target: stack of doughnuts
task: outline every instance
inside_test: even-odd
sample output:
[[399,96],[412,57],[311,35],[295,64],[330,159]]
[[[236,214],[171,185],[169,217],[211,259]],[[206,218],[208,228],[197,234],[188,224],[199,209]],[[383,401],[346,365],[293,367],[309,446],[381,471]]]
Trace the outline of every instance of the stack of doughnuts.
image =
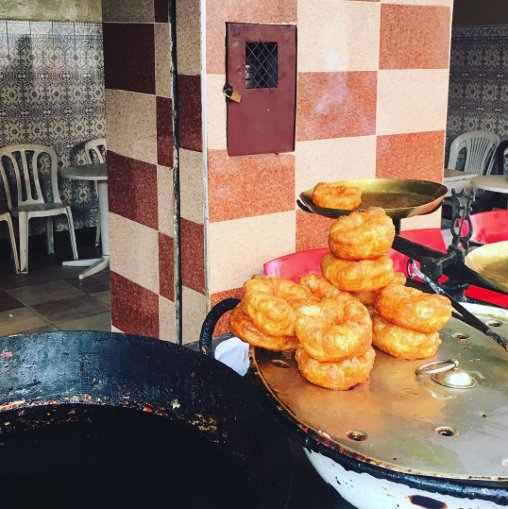
[[311,291],[313,299],[300,307],[295,324],[296,335],[300,342],[296,350],[295,357],[300,371],[305,378],[316,385],[335,390],[346,390],[367,380],[374,363],[375,353],[372,347],[372,322],[367,308],[349,293],[341,291],[321,276],[309,275],[300,278],[299,284]]
[[389,284],[394,279],[393,262],[387,255],[391,247],[395,234],[395,229],[391,218],[387,216],[382,208],[376,207],[371,207],[362,212],[357,211],[345,216],[340,216],[330,229],[329,236],[329,242],[330,252],[325,254],[321,261],[321,269],[325,278],[338,288],[350,292],[368,292],[377,290]]
[[441,341],[437,332],[451,316],[451,306],[449,300],[441,296],[425,294],[415,289],[405,287],[405,276],[400,273],[394,273],[392,260],[387,256],[396,233],[391,219],[381,208],[373,207],[363,211],[356,211],[338,218],[329,231],[329,251],[321,260],[322,275],[303,275],[297,283],[288,280],[265,276],[255,276],[244,284],[242,301],[232,312],[230,320],[231,330],[238,337],[254,346],[280,351],[295,350],[295,358],[302,376],[315,385],[334,390],[347,390],[358,384],[368,381],[375,357],[374,346],[393,356],[404,359],[415,359],[429,357],[435,354]]
[[409,360],[426,358],[435,355],[441,342],[438,331],[451,317],[452,308],[449,299],[443,296],[426,294],[416,289],[399,285],[391,284],[381,290],[375,304],[376,313],[373,317],[373,342],[378,348],[395,357]]

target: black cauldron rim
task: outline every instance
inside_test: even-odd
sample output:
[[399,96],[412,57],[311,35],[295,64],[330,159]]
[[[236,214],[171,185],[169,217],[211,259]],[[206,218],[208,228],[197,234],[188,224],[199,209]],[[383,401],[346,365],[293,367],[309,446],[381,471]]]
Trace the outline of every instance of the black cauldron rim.
[[111,332],[71,331],[54,331],[0,337],[0,416],[9,417],[0,421],[0,430],[4,433],[16,432],[16,414],[39,408],[61,406],[96,406],[121,408],[147,412],[165,418],[174,423],[185,425],[200,438],[206,440],[224,452],[251,479],[265,492],[266,507],[286,507],[289,500],[293,475],[287,437],[274,423],[266,418],[246,381],[232,370],[213,359],[184,347],[152,338]]

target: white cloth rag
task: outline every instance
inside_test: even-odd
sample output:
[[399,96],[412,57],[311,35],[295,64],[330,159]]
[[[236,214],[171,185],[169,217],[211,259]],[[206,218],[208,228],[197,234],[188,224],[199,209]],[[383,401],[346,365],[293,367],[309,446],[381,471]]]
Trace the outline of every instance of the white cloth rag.
[[250,364],[249,357],[249,345],[235,336],[220,343],[216,348],[214,354],[215,359],[231,368],[243,377],[247,372]]

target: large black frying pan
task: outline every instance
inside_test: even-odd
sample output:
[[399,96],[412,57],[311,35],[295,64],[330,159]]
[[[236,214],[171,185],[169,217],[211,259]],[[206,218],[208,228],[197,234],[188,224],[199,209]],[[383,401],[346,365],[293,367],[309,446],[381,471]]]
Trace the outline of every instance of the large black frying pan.
[[243,379],[230,369],[203,355],[169,343],[141,337],[99,332],[52,332],[0,338],[0,508],[52,507],[123,508],[257,508],[286,507],[291,482],[291,470],[286,438],[262,414]]

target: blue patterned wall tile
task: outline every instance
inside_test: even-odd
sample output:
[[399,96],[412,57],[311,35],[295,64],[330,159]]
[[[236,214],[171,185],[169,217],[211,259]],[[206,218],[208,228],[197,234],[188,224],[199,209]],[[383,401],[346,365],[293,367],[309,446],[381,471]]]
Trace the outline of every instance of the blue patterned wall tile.
[[[0,23],[0,146],[18,143],[40,143],[53,146],[59,156],[59,166],[87,163],[82,147],[89,139],[105,137],[105,103],[102,25],[95,23],[38,22],[9,21]],[[82,181],[61,180],[61,197],[72,206],[76,228],[95,226],[98,220],[97,201],[93,184]],[[31,233],[43,233],[44,223],[35,221],[31,225]],[[63,219],[56,222],[57,232],[67,228]],[[0,191],[0,210],[5,210],[5,199]],[[45,193],[49,192],[49,181],[46,177],[43,183]]]
[[479,129],[492,131],[499,135],[501,139],[508,139],[508,25],[490,25],[488,26],[472,26],[454,27],[452,37],[447,135],[447,155],[449,146],[455,137],[466,131]]

